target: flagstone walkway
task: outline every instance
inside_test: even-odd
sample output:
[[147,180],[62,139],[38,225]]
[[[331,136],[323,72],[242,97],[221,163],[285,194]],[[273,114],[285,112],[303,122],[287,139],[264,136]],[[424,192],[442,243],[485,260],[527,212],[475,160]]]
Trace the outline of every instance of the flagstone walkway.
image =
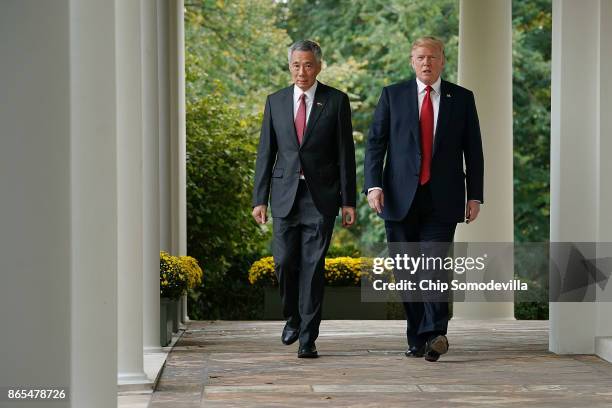
[[544,321],[451,321],[449,328],[450,351],[434,364],[421,359],[409,359],[403,356],[405,321],[365,321],[323,321],[317,347],[321,356],[317,359],[296,359],[297,344],[285,346],[279,341],[283,323],[268,321],[242,322],[236,321],[192,322],[169,356],[160,380],[149,404],[150,408],[217,407],[507,407],[612,407],[612,364],[594,356],[584,355],[560,356],[547,352],[548,323]]

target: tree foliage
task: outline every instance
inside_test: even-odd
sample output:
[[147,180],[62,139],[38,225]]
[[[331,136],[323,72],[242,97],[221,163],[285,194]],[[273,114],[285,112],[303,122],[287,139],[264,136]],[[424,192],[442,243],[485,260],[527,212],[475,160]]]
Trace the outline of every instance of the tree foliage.
[[549,237],[549,211],[550,197],[549,193],[550,157],[550,98],[552,5],[550,0],[513,1],[513,111],[514,153],[514,199],[515,241],[522,242],[548,241]]
[[[550,0],[532,0],[528,1],[513,1],[513,121],[514,143],[514,234],[515,242],[540,242],[549,240],[550,174],[550,119],[551,99],[550,86],[551,70],[552,20],[552,5]],[[533,303],[516,303],[515,314],[517,318],[532,319],[548,319],[548,302],[535,302]],[[515,270],[530,270],[534,275],[547,276],[548,265],[535,265],[522,257],[516,257]]]
[[220,83],[224,86],[223,98],[237,105],[244,112],[260,111],[266,94],[288,85],[289,79],[286,73],[287,59],[286,49],[290,44],[290,40],[285,31],[277,26],[277,10],[275,4],[269,1],[231,0],[188,0],[185,5],[186,83],[186,94],[188,102],[193,102],[217,90]]

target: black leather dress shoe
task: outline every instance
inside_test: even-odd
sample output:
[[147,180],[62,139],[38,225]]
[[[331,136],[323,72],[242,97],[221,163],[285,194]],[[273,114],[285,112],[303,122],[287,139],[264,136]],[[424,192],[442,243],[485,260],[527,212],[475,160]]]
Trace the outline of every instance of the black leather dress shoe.
[[426,345],[425,354],[424,358],[428,361],[433,362],[437,361],[441,355],[447,353],[449,346],[446,336],[442,335],[439,335],[432,338],[428,341]]
[[295,329],[290,327],[286,324],[284,328],[281,336],[281,340],[284,345],[289,345],[294,343],[299,337],[299,329]]
[[304,346],[300,346],[298,350],[298,354],[297,357],[300,358],[317,358],[318,356],[317,349],[316,351],[316,347],[313,343],[313,345]]
[[405,353],[406,357],[417,357],[419,358],[424,356],[425,350],[425,345],[423,345],[419,347],[415,346],[410,346],[406,352]]

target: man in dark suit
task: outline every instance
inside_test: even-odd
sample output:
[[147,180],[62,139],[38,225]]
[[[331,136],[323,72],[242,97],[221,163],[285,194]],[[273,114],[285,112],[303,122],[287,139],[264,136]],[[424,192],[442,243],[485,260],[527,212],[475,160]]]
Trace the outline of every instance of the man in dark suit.
[[253,197],[253,216],[258,223],[267,222],[267,205],[269,196],[273,219],[273,254],[286,323],[281,336],[283,344],[291,344],[299,339],[298,358],[313,358],[318,356],[315,344],[321,319],[324,279],[324,264],[338,210],[342,208],[342,225],[349,228],[355,221],[356,188],[354,148],[349,100],[345,93],[319,82],[315,79],[321,70],[322,54],[319,44],[306,40],[297,42],[289,48],[289,67],[294,84],[267,97],[257,156]]
[[[483,181],[484,163],[480,131],[473,93],[467,89],[440,79],[445,60],[443,43],[434,37],[423,37],[412,43],[411,64],[416,74],[416,79],[395,84],[384,88],[374,115],[367,143],[364,167],[365,184],[364,189],[369,205],[384,219],[388,243],[411,242],[429,243],[433,242],[446,243],[437,246],[429,256],[445,256],[439,250],[450,247],[458,222],[472,223],[478,215],[483,198]],[[410,357],[424,357],[429,361],[435,361],[449,349],[446,336],[448,320],[448,302],[423,301],[404,301],[407,324],[408,349],[406,355]]]

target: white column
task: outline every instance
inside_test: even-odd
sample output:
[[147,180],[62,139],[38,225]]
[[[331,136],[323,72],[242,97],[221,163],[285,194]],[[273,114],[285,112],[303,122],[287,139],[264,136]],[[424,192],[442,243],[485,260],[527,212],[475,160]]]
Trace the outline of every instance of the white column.
[[143,106],[143,252],[143,347],[146,352],[155,352],[160,350],[160,313],[159,252],[160,248],[159,171],[159,112],[158,81],[157,0],[142,0],[142,96]]
[[190,321],[189,316],[188,318],[187,301],[187,295],[184,295],[182,298],[182,311],[183,315],[181,321],[184,323],[186,323]]
[[158,0],[159,100],[159,125],[160,199],[160,248],[174,255],[185,255],[187,251],[186,238],[186,157],[184,63],[184,6],[182,0]]
[[[72,215],[72,255],[71,321],[72,327],[71,346],[72,407],[106,408],[116,406],[117,400],[118,272],[117,262],[119,239],[118,211],[117,134],[117,116],[118,98],[116,60],[116,47],[117,23],[114,4],[95,0],[71,0],[70,4],[71,84],[71,175],[72,197],[70,210]],[[51,356],[57,349],[49,346],[46,335],[41,338],[45,343],[44,350]],[[46,141],[55,139],[45,131],[42,136]],[[58,79],[51,74],[47,80],[51,84]],[[54,97],[47,95],[51,103],[57,102]],[[57,2],[50,2],[48,7],[55,8]],[[46,21],[32,18],[28,16],[27,21]],[[40,165],[40,172],[46,172],[45,165]],[[41,362],[35,366],[37,370],[45,365]],[[32,1],[39,9],[42,2]],[[43,36],[47,40],[47,32]]]
[[[462,224],[458,225],[455,242],[513,242],[513,159],[512,104],[512,19],[511,0],[461,0],[460,5],[459,44],[459,84],[473,91],[475,96],[483,143],[485,166],[484,204],[476,222],[468,225]],[[514,319],[513,302],[477,303],[464,303],[458,302],[453,305],[453,318],[470,319],[486,319],[491,318]],[[513,263],[507,263],[509,279],[513,276]]]
[[[612,109],[612,99],[609,94],[612,90],[609,73],[612,68],[612,24],[612,8],[609,1],[591,0],[577,2],[562,0],[553,0],[551,150],[551,206],[550,225],[552,242],[612,242],[612,219],[608,211],[612,203],[612,189],[609,184],[609,175],[612,170],[608,157],[612,147],[612,122],[609,113]],[[557,353],[605,353],[606,343],[598,341],[612,336],[610,320],[612,303],[550,303],[550,327],[549,342],[550,350]],[[598,251],[598,256],[608,257],[612,254]]]
[[[54,403],[58,407],[81,407],[104,408],[116,406],[117,339],[117,181],[115,57],[115,16],[113,3],[84,0],[44,2],[34,0],[0,1],[0,86],[3,103],[0,112],[0,185],[2,200],[0,215],[0,256],[3,261],[0,291],[0,320],[3,326],[0,353],[0,384],[5,385],[70,387],[70,401]],[[40,401],[18,403],[23,407],[40,407]]]
[[117,34],[117,79],[118,101],[117,108],[118,208],[119,232],[118,253],[119,295],[118,302],[118,384],[140,383],[147,381],[143,366],[143,174],[142,162],[143,158],[143,121],[141,46],[141,12],[139,2],[116,2]]
[[[612,257],[610,250],[612,239],[612,212],[608,209],[612,208],[612,186],[608,175],[612,174],[612,160],[610,160],[610,152],[612,152],[612,115],[607,114],[612,111],[612,82],[609,77],[609,73],[612,72],[612,2],[608,1],[600,2],[599,21],[600,26],[599,41],[600,64],[599,75],[599,98],[600,107],[598,111],[599,119],[599,170],[598,187],[599,191],[598,214],[598,241],[606,243],[606,250],[597,252],[597,258],[607,258]],[[612,302],[598,302],[597,309],[598,322],[596,336],[595,353],[608,361],[612,362]],[[612,299],[612,284],[610,280],[605,290],[607,300]]]
[[169,49],[170,40],[169,27],[169,2],[165,0],[157,0],[158,18],[158,79],[159,115],[159,165],[160,191],[159,195],[160,209],[160,249],[172,253],[171,193],[171,138],[170,115],[171,110],[170,93],[170,62],[172,58]]
[[[598,59],[597,44],[598,12],[597,1],[572,2],[554,0],[553,5],[553,31],[551,97],[551,173],[550,236],[551,242],[576,241],[592,242],[596,240],[597,228],[597,206],[596,193],[597,167],[596,163],[597,151],[597,117]],[[594,353],[593,335],[595,328],[595,306],[591,303],[551,303],[549,317],[550,322],[549,343],[550,350],[557,353]],[[575,218],[576,211],[584,216]],[[570,163],[581,163],[577,167]],[[583,61],[592,61],[588,65]],[[581,78],[590,80],[577,80]]]
[[187,254],[186,239],[186,148],[185,93],[184,48],[184,0],[172,0],[169,7],[170,67],[170,93],[171,107],[170,111],[171,143],[171,205],[172,227],[172,241],[173,255],[183,255]]
[[[31,0],[22,2],[0,2],[0,87],[3,91],[0,113],[0,187],[3,194],[0,212],[0,254],[3,260],[1,269],[3,282],[0,286],[0,320],[3,326],[0,353],[0,385],[37,383],[67,387],[71,385],[71,312],[73,243],[71,225],[71,158],[70,41],[70,5],[68,1],[44,4]],[[44,38],[46,46],[40,48],[40,38]]]
[[[184,0],[174,0],[170,2],[169,14],[170,18],[169,25],[169,52],[171,56],[169,69],[170,77],[170,98],[171,102],[170,119],[171,155],[170,166],[171,187],[170,191],[171,201],[171,226],[172,236],[171,241],[174,255],[187,255],[186,206],[186,133],[185,89],[184,24]],[[184,323],[188,321],[187,310],[187,297],[183,296],[180,301],[181,305],[177,308],[181,313],[178,320]]]

